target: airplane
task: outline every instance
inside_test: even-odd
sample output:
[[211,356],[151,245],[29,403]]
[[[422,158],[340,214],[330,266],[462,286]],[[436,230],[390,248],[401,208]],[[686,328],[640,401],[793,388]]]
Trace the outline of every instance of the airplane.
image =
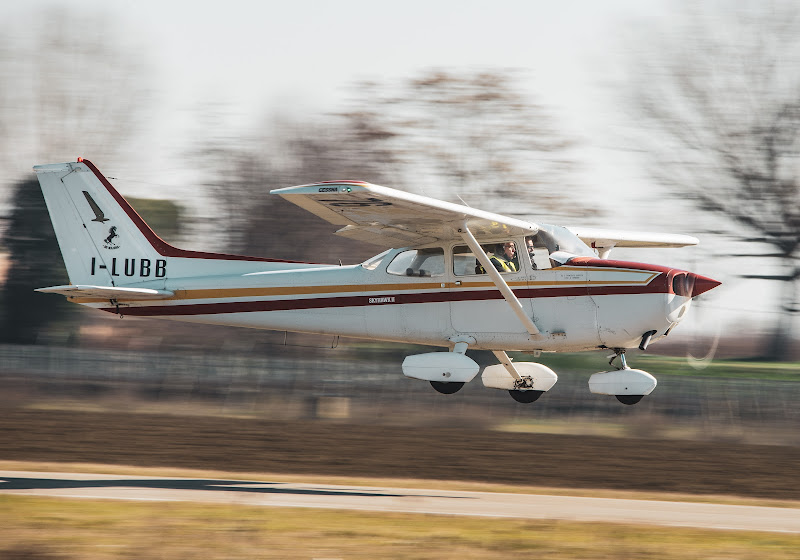
[[121,316],[133,316],[428,345],[448,349],[407,356],[401,365],[404,376],[429,382],[440,393],[453,394],[477,376],[481,367],[466,354],[467,349],[492,351],[500,364],[485,366],[481,378],[485,387],[508,391],[516,402],[532,403],[556,384],[559,376],[544,364],[509,359],[508,351],[527,352],[538,358],[543,352],[608,351],[612,370],[592,374],[588,382],[591,393],[615,396],[622,404],[633,405],[654,390],[658,382],[650,373],[628,366],[624,353],[631,348],[647,349],[649,344],[668,335],[686,316],[694,298],[721,284],[716,280],[677,268],[608,259],[611,249],[696,246],[698,239],[686,235],[579,228],[533,223],[361,181],[330,181],[270,191],[340,228],[336,234],[387,249],[358,265],[328,265],[179,249],[161,240],[90,160],[80,158],[75,162],[34,166],[69,276],[70,285],[39,288],[38,292],[63,294],[72,302]]

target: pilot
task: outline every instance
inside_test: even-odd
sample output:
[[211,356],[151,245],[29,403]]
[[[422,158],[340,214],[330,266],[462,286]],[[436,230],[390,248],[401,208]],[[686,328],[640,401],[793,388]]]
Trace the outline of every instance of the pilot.
[[[497,244],[492,253],[486,253],[492,263],[498,272],[516,272],[519,268],[519,263],[516,254],[514,242],[508,242],[501,244]],[[485,268],[476,261],[475,274],[486,274]]]
[[519,263],[516,255],[515,244],[512,242],[508,242],[501,244],[497,244],[494,254],[489,258],[495,267],[500,272],[516,272],[519,268]]
[[533,236],[528,236],[525,240],[527,250],[531,265],[534,270],[539,269],[535,262],[534,241]]

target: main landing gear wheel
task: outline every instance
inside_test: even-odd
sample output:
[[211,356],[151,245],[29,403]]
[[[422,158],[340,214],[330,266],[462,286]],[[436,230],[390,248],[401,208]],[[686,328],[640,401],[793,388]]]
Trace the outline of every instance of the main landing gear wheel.
[[464,382],[449,382],[430,381],[431,386],[438,392],[444,394],[452,394],[457,392],[464,386]]
[[644,395],[615,395],[618,401],[626,405],[633,405],[637,403],[642,399]]
[[514,400],[520,403],[531,403],[537,400],[544,392],[539,390],[509,390],[508,392]]

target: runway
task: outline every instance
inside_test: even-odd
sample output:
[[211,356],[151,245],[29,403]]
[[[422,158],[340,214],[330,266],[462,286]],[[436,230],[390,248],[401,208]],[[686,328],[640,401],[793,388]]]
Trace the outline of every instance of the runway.
[[300,507],[463,516],[621,523],[728,530],[746,530],[789,533],[800,533],[800,509],[736,505],[504,493],[455,491],[238,480],[152,477],[19,471],[0,471],[0,493],[71,498],[147,501],[180,501],[276,507]]

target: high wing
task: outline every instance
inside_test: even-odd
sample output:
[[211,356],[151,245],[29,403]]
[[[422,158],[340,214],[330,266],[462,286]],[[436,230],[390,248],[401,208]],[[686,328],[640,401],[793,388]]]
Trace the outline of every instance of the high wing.
[[688,235],[650,232],[641,232],[595,228],[571,227],[566,228],[591,247],[597,249],[601,258],[606,258],[611,249],[616,247],[627,248],[674,248],[697,245],[700,241],[696,238]]
[[535,224],[500,215],[364,182],[354,181],[334,181],[278,189],[270,191],[307,210],[333,224],[344,226],[337,234],[346,237],[386,247],[418,245],[444,240],[461,239],[459,229],[466,225],[476,237],[499,236],[513,236],[533,234],[540,228]]

